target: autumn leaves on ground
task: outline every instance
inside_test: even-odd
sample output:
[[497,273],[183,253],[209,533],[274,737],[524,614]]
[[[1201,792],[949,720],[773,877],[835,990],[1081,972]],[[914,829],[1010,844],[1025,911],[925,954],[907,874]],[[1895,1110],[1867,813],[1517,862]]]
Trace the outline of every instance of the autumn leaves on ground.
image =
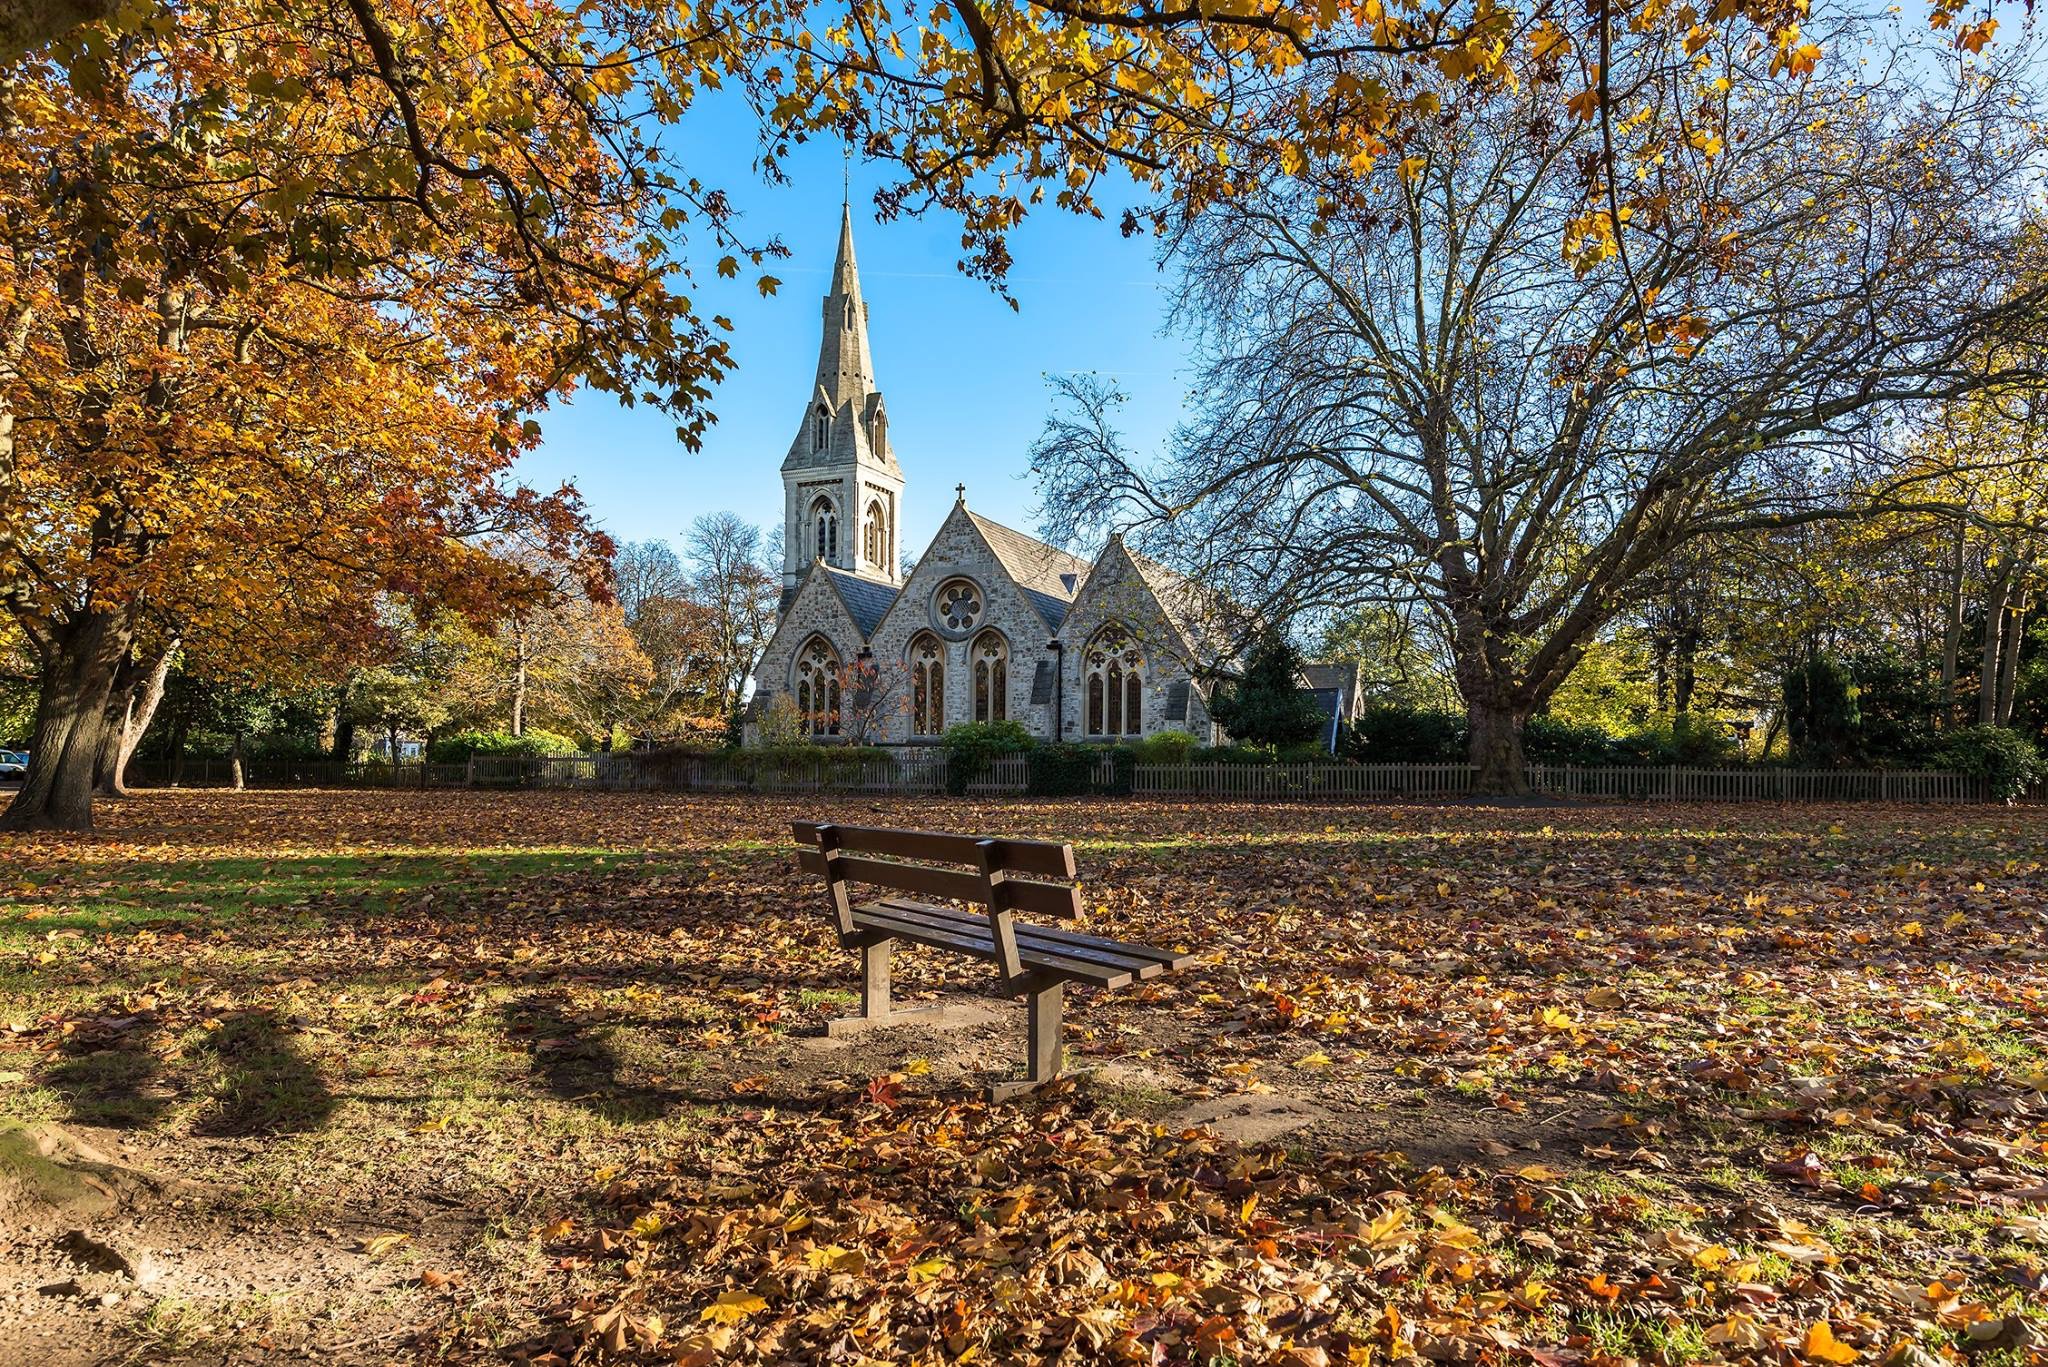
[[1203,950],[1195,969],[1134,991],[1076,994],[1068,1034],[1077,1082],[1031,1104],[985,1108],[976,1086],[1019,1065],[1021,1020],[980,963],[906,951],[898,989],[958,1004],[956,1028],[826,1041],[821,1024],[850,1004],[857,964],[831,943],[817,891],[791,868],[784,825],[816,800],[307,792],[148,795],[114,807],[97,838],[13,840],[0,881],[0,1164],[0,1355],[9,1363],[207,1361],[948,1361],[1373,1362],[2022,1364],[2048,1344],[2048,1028],[2041,986],[2048,906],[2048,811],[2038,809],[1229,807],[1099,803],[832,802],[841,818],[1072,838],[1094,931]]

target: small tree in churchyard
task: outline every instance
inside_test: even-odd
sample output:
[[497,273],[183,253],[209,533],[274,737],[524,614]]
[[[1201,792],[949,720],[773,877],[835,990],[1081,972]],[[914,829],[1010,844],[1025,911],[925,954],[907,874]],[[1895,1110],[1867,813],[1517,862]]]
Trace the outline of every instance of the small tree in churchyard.
[[1211,714],[1238,742],[1282,748],[1316,740],[1328,723],[1314,699],[1299,686],[1302,663],[1297,650],[1278,626],[1268,625],[1251,648],[1242,678],[1218,692],[1210,707]]

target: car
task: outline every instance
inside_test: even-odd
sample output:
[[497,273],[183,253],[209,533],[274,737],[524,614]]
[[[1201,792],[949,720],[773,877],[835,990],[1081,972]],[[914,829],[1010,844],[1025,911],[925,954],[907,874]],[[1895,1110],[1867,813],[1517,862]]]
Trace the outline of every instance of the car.
[[28,752],[22,751],[0,750],[0,782],[15,782],[25,779],[29,757]]

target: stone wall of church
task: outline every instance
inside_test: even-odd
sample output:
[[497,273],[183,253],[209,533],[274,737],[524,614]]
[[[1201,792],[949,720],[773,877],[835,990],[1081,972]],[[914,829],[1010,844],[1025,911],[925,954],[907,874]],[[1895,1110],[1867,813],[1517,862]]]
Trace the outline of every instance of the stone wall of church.
[[[945,725],[974,720],[974,683],[970,652],[974,639],[991,627],[1001,632],[1009,645],[1006,714],[1036,736],[1050,736],[1052,705],[1033,706],[1030,701],[1036,665],[1049,656],[1044,647],[1053,634],[1029,600],[1016,588],[965,516],[950,516],[924,552],[897,602],[880,624],[871,645],[876,661],[897,690],[898,706],[893,706],[888,741],[902,744],[927,738],[912,736],[908,653],[911,641],[922,631],[930,631],[941,643],[944,659]],[[981,620],[965,634],[945,632],[935,620],[932,597],[950,578],[966,577],[982,589],[985,603]]]
[[[1065,740],[1087,741],[1099,738],[1088,733],[1086,710],[1090,647],[1113,625],[1131,636],[1143,661],[1143,736],[1167,729],[1189,730],[1200,743],[1210,743],[1213,729],[1202,692],[1192,681],[1192,669],[1179,636],[1167,621],[1150,586],[1120,547],[1113,544],[1101,557],[1066,617],[1060,636],[1067,648],[1064,687]],[[1186,719],[1167,713],[1179,685],[1187,685]]]
[[[823,635],[839,653],[842,663],[854,661],[862,645],[858,631],[837,593],[822,574],[805,582],[755,667],[754,716],[775,697],[792,695],[792,679],[797,652],[815,635]],[[753,726],[748,727],[749,740],[756,738]]]

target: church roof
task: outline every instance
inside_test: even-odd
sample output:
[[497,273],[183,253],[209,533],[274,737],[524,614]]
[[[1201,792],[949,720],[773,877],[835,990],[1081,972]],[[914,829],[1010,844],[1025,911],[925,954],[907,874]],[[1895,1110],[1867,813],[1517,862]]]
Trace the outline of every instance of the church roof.
[[884,615],[897,598],[899,592],[895,587],[827,566],[821,566],[854,620],[864,638],[871,637]]
[[968,510],[967,515],[1008,575],[1053,631],[1058,629],[1073,598],[1090,571],[1090,562],[1014,529],[992,521]]
[[1216,595],[1196,582],[1160,563],[1130,550],[1127,544],[1123,549],[1151,592],[1169,622],[1198,658],[1217,659],[1228,653],[1228,624],[1222,618],[1224,604]]

